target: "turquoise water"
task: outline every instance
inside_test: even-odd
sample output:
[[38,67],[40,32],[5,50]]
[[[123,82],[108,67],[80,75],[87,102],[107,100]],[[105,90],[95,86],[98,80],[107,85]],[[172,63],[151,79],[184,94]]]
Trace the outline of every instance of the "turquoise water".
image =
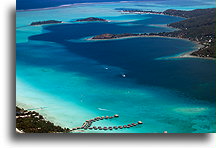
[[[146,3],[121,3],[78,5],[69,7],[54,9],[33,11],[17,12],[17,62],[16,66],[17,90],[17,104],[28,109],[43,107],[47,108],[38,111],[51,121],[64,127],[76,127],[81,125],[85,120],[100,116],[119,114],[119,118],[98,122],[93,125],[104,126],[123,125],[141,120],[144,124],[133,128],[107,132],[148,133],[162,133],[164,130],[172,133],[198,133],[215,132],[215,61],[191,58],[168,60],[155,60],[162,57],[170,56],[192,50],[196,48],[195,44],[186,40],[163,38],[136,38],[94,42],[96,41],[85,41],[84,38],[103,33],[123,33],[128,32],[135,33],[172,31],[173,29],[162,27],[151,26],[151,24],[166,24],[182,20],[182,18],[154,15],[124,15],[115,10],[117,8],[143,8]],[[102,17],[112,21],[109,23],[72,23],[73,19],[91,17],[89,16]],[[52,19],[66,21],[66,24],[37,26],[25,26],[34,21],[47,20]],[[158,10],[166,8],[159,5],[154,5],[154,9]],[[106,131],[91,131],[87,130],[83,132],[104,132]],[[190,7],[180,6],[185,9]],[[196,7],[204,7],[197,4]],[[125,74],[126,78],[121,77]]]

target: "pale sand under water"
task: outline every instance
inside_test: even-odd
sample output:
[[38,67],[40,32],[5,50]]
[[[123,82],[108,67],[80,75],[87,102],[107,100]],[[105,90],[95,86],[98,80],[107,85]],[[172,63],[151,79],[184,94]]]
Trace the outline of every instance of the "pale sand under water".
[[[61,124],[65,126],[70,125],[80,125],[84,121],[90,117],[83,118],[83,120],[81,119],[83,115],[91,114],[91,117],[95,117],[95,115],[101,114],[102,112],[102,111],[96,109],[99,108],[105,108],[110,109],[109,107],[99,106],[97,106],[95,110],[91,110],[92,112],[91,113],[87,111],[85,111],[87,112],[82,114],[81,110],[76,109],[76,106],[70,105],[65,104],[60,102],[55,103],[54,101],[50,101],[48,105],[52,106],[54,108],[48,108],[43,110],[39,110],[38,112],[42,112],[45,117],[49,120],[49,118],[52,122],[59,123],[59,120],[63,119],[64,123]],[[142,132],[148,132],[149,128],[150,129],[152,130],[149,131],[156,131],[155,130],[153,126],[153,130],[152,129],[151,125],[156,125],[154,124],[148,124],[151,123],[155,123],[155,119],[154,121],[149,121],[149,118],[146,118],[144,122],[145,122],[145,126],[143,127]],[[144,100],[142,101],[146,101],[145,108],[143,109],[147,109],[148,105],[148,101],[152,101],[151,95],[152,96],[155,94],[148,94],[150,95],[143,93],[145,94],[140,94],[140,98],[142,98],[143,96],[148,97],[149,97],[149,100]],[[44,103],[39,102],[39,104],[37,105],[33,105],[29,106],[30,102],[28,105],[25,104],[28,109],[30,108],[31,109],[37,107],[42,107],[41,105],[45,106],[44,105]],[[68,112],[68,110],[72,112],[73,113],[75,109],[80,115],[74,115],[77,113],[71,114],[66,114],[67,116],[64,115],[64,112]],[[29,102],[30,99],[24,96],[19,97],[21,98],[17,97],[18,100],[23,103],[22,100],[24,99],[28,100],[28,101],[25,102]],[[176,106],[171,106],[174,108],[181,108],[181,107],[186,105],[186,104],[180,104]],[[165,123],[158,123],[157,125],[161,127],[165,127],[168,125]],[[41,94],[42,96],[41,100],[42,99],[46,100],[47,98],[47,94]],[[177,110],[177,115],[181,114],[185,115],[183,117],[187,116],[183,113],[182,109],[181,111]],[[95,94],[99,94],[103,92],[101,88],[98,92],[94,90]],[[112,100],[114,103],[118,98],[122,97],[125,98],[125,96],[120,95],[116,97],[116,100]],[[103,123],[103,125],[111,125],[115,123],[116,123],[116,121],[113,123]],[[107,92],[111,88],[102,86],[106,91]],[[160,128],[162,129],[156,132],[162,132],[167,129]],[[131,130],[119,131],[122,132],[131,132],[132,128]],[[133,96],[138,96],[137,98],[139,98],[138,93],[134,93]],[[135,92],[136,90],[131,88],[130,92]],[[37,99],[34,101],[36,102],[38,98],[33,95],[32,96],[36,97],[31,100]],[[193,122],[199,126],[199,123],[194,120]],[[58,115],[58,109],[62,109],[62,113],[61,110]],[[102,98],[102,94],[101,96],[95,96],[99,98],[98,99]],[[138,129],[133,131],[134,132],[141,131]],[[76,120],[76,119],[80,119],[78,124]],[[41,15],[42,18],[38,18],[36,19],[41,19],[45,16]],[[190,104],[187,104],[188,109],[189,107],[190,109]],[[70,19],[69,16],[67,20],[72,19],[72,15]],[[41,13],[41,14],[46,12],[43,11],[39,12]],[[24,75],[26,76],[20,75],[24,77],[27,76],[27,77],[30,75]],[[173,131],[176,129],[172,129],[174,130],[170,130],[167,132]],[[39,73],[31,73],[36,75]],[[149,111],[155,110],[151,108]],[[103,113],[107,115],[107,112],[103,112]],[[88,85],[83,85],[84,88]],[[145,88],[140,91],[145,91]],[[126,92],[118,92],[121,93],[125,93],[126,95]],[[156,114],[155,118],[159,117]],[[65,119],[60,117],[65,116]],[[56,114],[55,118],[52,116]],[[26,87],[24,87],[20,89],[24,89]],[[81,88],[77,88],[78,91]],[[111,90],[111,94],[115,94],[112,92]],[[155,96],[156,99],[159,96]],[[165,99],[168,96],[164,96]],[[120,88],[116,88],[116,90],[119,89]],[[62,108],[63,105],[67,105],[63,107]],[[67,121],[64,120],[67,118]],[[34,94],[38,94],[37,92]],[[166,107],[170,107],[169,105]],[[86,132],[90,132],[90,131],[86,131]],[[73,81],[70,82],[74,82],[74,79]],[[121,102],[124,103],[125,101]],[[164,102],[159,102],[161,103],[165,102],[163,101]],[[63,9],[64,8],[60,9],[63,10]],[[36,13],[35,16],[37,16]],[[27,16],[26,19],[28,19]],[[66,19],[63,20],[66,21]],[[71,76],[72,75],[68,76],[71,77]],[[91,91],[91,89],[88,90]],[[91,98],[91,97],[92,96],[88,97]],[[64,101],[64,99],[61,100]],[[124,107],[121,108],[124,109]],[[172,112],[172,110],[169,111]],[[94,131],[92,131],[92,132],[96,132]],[[54,85],[49,85],[52,86]],[[27,91],[29,90],[24,90]],[[155,100],[158,101],[160,100]],[[114,111],[115,113],[115,108]]]

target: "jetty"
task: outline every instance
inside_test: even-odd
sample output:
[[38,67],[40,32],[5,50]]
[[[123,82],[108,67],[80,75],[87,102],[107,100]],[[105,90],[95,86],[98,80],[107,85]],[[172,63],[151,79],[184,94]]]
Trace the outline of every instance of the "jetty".
[[135,127],[135,126],[143,124],[143,122],[141,121],[136,122],[138,123],[132,123],[123,125],[115,126],[103,126],[105,127],[99,126],[94,126],[92,127],[93,122],[96,122],[102,120],[106,120],[116,118],[120,117],[118,116],[120,115],[116,114],[112,116],[106,116],[96,117],[92,119],[87,120],[83,123],[81,127],[72,128],[71,132],[72,131],[74,131],[79,129],[90,130],[115,130],[127,128]]

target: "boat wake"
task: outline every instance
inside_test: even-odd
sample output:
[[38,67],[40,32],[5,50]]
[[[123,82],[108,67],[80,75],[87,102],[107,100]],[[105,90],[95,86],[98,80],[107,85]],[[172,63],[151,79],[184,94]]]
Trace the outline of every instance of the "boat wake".
[[106,109],[101,108],[97,108],[98,110],[105,111],[111,111]]

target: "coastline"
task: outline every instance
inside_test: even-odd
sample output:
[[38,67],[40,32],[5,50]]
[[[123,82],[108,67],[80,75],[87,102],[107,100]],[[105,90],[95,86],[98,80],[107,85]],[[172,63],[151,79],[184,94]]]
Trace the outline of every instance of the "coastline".
[[[213,13],[215,12],[215,8],[208,8],[206,9],[197,9],[189,11],[178,10],[172,9],[168,9],[162,12],[153,11],[131,10],[122,10],[119,12],[126,12],[126,14],[134,13],[143,14],[149,14],[166,15],[171,16],[180,17],[184,16],[185,20],[172,23],[166,25],[150,24],[150,26],[159,27],[167,27],[171,29],[176,29],[173,31],[168,32],[150,33],[136,33],[110,34],[108,33],[97,35],[89,39],[90,40],[104,40],[129,38],[138,37],[167,37],[183,39],[188,39],[189,41],[196,42],[202,46],[192,52],[188,52],[190,53],[190,57],[195,57],[210,59],[215,59],[215,46],[214,42],[215,42],[213,27],[215,24],[213,20]],[[203,28],[208,29],[211,31],[207,33],[200,33],[200,29],[202,29]],[[209,12],[208,16],[211,19],[202,16]],[[207,21],[210,25],[206,26],[204,22]],[[195,27],[193,26],[197,26],[201,22],[202,26]],[[184,54],[183,58],[184,57],[188,57],[189,56]],[[194,27],[193,29],[190,28]],[[188,26],[186,27],[183,26]]]
[[[124,38],[128,39],[127,38],[137,38],[137,36],[132,36],[132,37],[124,37],[124,38],[119,38],[119,39],[124,39]],[[184,58],[184,56],[187,56],[187,54],[185,53],[182,54],[182,55],[179,55],[181,56],[184,55],[182,58]],[[171,38],[174,39],[174,37],[164,37],[164,38]],[[201,57],[196,57],[196,56],[193,56],[193,58],[201,58]],[[162,38],[161,36],[157,36]],[[180,38],[176,38],[176,39],[180,39]],[[114,40],[114,39],[110,39],[110,40]],[[153,37],[156,37],[156,36],[153,36]],[[186,40],[188,40],[187,38]],[[45,117],[47,117],[45,116]],[[68,22],[69,23],[69,22]],[[109,40],[109,39],[108,39]],[[116,39],[115,39],[116,40]],[[192,42],[193,42],[193,41]],[[190,51],[191,52],[191,51]],[[189,55],[190,56],[190,55]],[[203,59],[203,58],[202,58]],[[31,105],[31,104],[30,104]],[[49,115],[48,115],[49,116]],[[48,119],[49,119],[49,118]]]
[[96,125],[92,126],[93,123],[103,120],[107,120],[109,123],[109,120],[113,120],[114,118],[118,118],[119,116],[120,115],[116,114],[112,116],[98,116],[94,118],[86,120],[81,126],[70,128],[64,128],[60,126],[56,125],[48,120],[47,120],[41,115],[37,112],[33,110],[28,110],[21,108],[16,105],[16,133],[20,134],[27,133],[104,133],[104,132],[108,133],[112,133],[113,130],[122,130],[138,126],[139,125],[143,124],[142,121],[139,121],[128,124],[122,125],[116,124],[116,126],[115,127],[112,123],[109,127],[103,124],[100,127],[100,124],[96,123]]
[[59,126],[54,123],[53,123],[48,120],[43,116],[37,112],[33,110],[30,111],[16,105],[16,132],[21,134],[22,133],[69,133],[72,131],[68,128],[64,128]]
[[193,52],[198,51],[197,49],[195,50],[194,50],[180,54],[181,55],[170,57],[171,58],[195,58],[209,60],[216,60],[215,58],[209,57],[202,57],[191,55]]
[[78,3],[66,4],[50,7],[41,8],[29,9],[21,9],[15,11],[17,12],[22,12],[33,11],[48,10],[62,8],[69,7],[78,6],[87,5],[102,4],[110,4],[121,3],[125,3],[138,2],[142,2],[144,1],[139,1],[140,0],[136,1],[122,1],[114,2],[116,1],[110,2],[93,2],[87,3],[89,2],[83,3]]
[[151,13],[147,12],[135,12],[137,11],[131,12],[127,12],[126,10],[126,12],[122,10],[118,12],[121,12],[121,14],[144,14],[157,15],[168,16],[177,17],[185,19],[187,19],[187,17],[180,16],[174,15],[166,14],[162,12],[158,13],[160,12],[153,13],[155,12]]
[[[215,58],[209,57],[202,57],[191,55],[193,52],[197,51],[201,48],[206,47],[199,42],[191,40],[187,38],[171,37],[167,36],[153,35],[141,35],[139,36],[133,36],[121,37],[109,39],[93,39],[93,37],[91,37],[84,40],[91,41],[105,41],[118,40],[125,39],[140,38],[166,38],[173,39],[186,40],[194,43],[195,45],[196,43],[196,49],[194,50],[183,53],[177,56],[169,57],[170,58],[196,58],[210,60],[215,60]],[[169,27],[168,25],[167,27]]]
[[131,36],[123,37],[108,39],[93,39],[93,37],[86,39],[84,40],[94,40],[92,41],[97,40],[114,40],[123,39],[138,38],[147,37],[151,37],[154,38],[152,37],[161,38],[166,38],[175,39],[179,39],[191,41],[192,40],[190,40],[186,38],[171,37],[166,36],[152,35],[142,35],[140,36]]
[[[35,9],[17,10],[17,12],[24,11],[44,10],[57,8],[68,7],[82,5],[98,4],[123,3],[134,2],[138,2],[136,1],[120,1],[116,2],[99,2],[81,3],[77,3],[62,5],[54,7],[50,7]],[[150,12],[142,10],[142,11],[137,10],[140,14],[146,14],[163,15],[172,16],[186,19],[187,20],[191,18],[187,16],[184,17],[181,15],[170,13],[170,11],[182,11],[187,12],[183,10],[168,9],[164,11],[152,11]],[[208,47],[209,46],[206,46],[200,51],[204,51],[204,55],[202,52],[199,53],[199,49],[194,51],[194,52],[190,54],[192,55],[189,57],[193,57],[197,56],[197,57],[210,59],[212,59],[208,57],[212,57],[211,52],[209,55],[204,49]],[[175,27],[174,27],[169,24],[165,25],[155,24],[151,24],[148,26],[159,27],[166,27],[172,29],[176,29],[174,30],[166,33],[171,33],[175,31],[181,31],[182,29]],[[124,11],[125,10],[121,10],[118,12],[126,12],[126,14],[136,14],[136,10],[133,11],[128,10]],[[131,36],[130,38],[134,37],[135,36]],[[190,40],[193,41],[194,41],[194,39]],[[109,22],[111,21],[107,21],[105,22]],[[202,43],[203,45],[206,43]],[[172,35],[171,36],[168,37],[172,37]],[[174,38],[175,36],[175,35],[173,36]],[[123,39],[123,37],[120,38]],[[76,21],[79,22],[81,21]],[[61,22],[64,23],[66,22]],[[160,34],[162,33],[157,33]],[[163,32],[162,35],[163,37]],[[180,38],[182,39],[181,36]],[[208,9],[210,9],[209,7]],[[194,10],[196,10],[195,8]],[[176,23],[178,23],[177,21]],[[34,26],[36,26],[35,24]],[[126,38],[128,38],[127,36]],[[199,44],[201,44],[200,42]],[[169,12],[166,12],[167,11]],[[214,60],[214,57],[213,58]]]
[[[59,23],[49,23],[43,24],[31,25],[27,25],[30,26],[41,26],[46,25],[59,24],[68,23],[66,22],[61,22]],[[25,27],[27,27],[26,25]],[[18,29],[17,27],[16,29]]]

